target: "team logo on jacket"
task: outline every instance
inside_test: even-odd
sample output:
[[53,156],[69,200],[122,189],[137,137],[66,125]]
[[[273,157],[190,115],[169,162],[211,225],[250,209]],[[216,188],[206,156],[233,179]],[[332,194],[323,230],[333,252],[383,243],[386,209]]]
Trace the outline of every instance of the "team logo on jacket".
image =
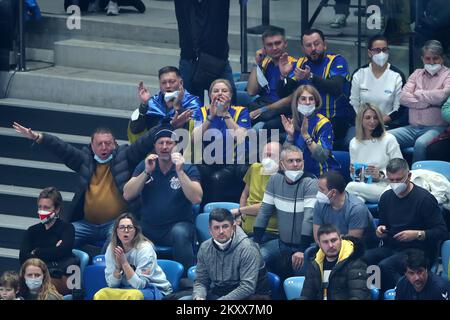
[[170,181],[170,187],[175,190],[179,189],[181,186],[181,184],[178,178],[179,177],[172,177],[172,179]]

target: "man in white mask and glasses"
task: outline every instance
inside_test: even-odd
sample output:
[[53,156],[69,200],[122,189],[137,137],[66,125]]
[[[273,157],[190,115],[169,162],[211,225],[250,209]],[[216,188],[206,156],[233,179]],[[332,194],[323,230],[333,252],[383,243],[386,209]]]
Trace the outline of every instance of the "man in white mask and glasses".
[[[254,225],[254,240],[260,244],[271,216],[275,213],[278,221],[279,239],[268,241],[261,246],[261,251],[266,263],[276,261],[276,265],[279,270],[272,270],[283,276],[289,276],[303,272],[304,252],[313,242],[312,224],[313,220],[313,209],[316,201],[317,187],[317,180],[314,176],[304,172],[303,154],[297,146],[287,145],[281,153],[280,168],[284,171],[277,173],[271,177],[267,186],[261,206]],[[269,271],[272,265],[268,264]]]
[[393,158],[387,165],[387,177],[390,183],[391,189],[384,192],[379,201],[379,225],[376,230],[377,237],[383,240],[383,246],[367,251],[365,257],[368,265],[378,264],[381,270],[381,287],[382,291],[395,287],[397,282],[404,272],[403,260],[405,250],[411,248],[421,249],[425,252],[431,263],[435,262],[439,242],[448,238],[448,232],[442,213],[434,196],[426,190],[412,183],[408,163],[402,158]]
[[414,147],[414,151],[412,163],[417,161],[426,160],[426,148],[430,142],[447,128],[447,122],[441,117],[442,106],[450,95],[450,69],[444,66],[444,51],[440,42],[435,40],[428,40],[422,48],[422,61],[424,65],[424,69],[417,69],[409,78],[400,95],[400,103],[409,108],[409,125],[389,131],[396,137],[401,149],[410,147]]

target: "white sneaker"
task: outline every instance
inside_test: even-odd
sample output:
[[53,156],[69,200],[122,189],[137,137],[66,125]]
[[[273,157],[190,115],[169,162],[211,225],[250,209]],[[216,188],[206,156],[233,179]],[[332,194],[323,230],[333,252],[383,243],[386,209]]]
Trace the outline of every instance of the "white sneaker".
[[336,14],[335,17],[334,21],[331,22],[329,26],[332,28],[341,28],[346,26],[346,20],[347,18],[345,14]]
[[101,0],[95,0],[94,2],[90,2],[88,6],[88,13],[96,13],[100,11],[99,1]]
[[110,0],[107,6],[107,14],[108,16],[117,15],[119,14],[119,8],[117,3]]

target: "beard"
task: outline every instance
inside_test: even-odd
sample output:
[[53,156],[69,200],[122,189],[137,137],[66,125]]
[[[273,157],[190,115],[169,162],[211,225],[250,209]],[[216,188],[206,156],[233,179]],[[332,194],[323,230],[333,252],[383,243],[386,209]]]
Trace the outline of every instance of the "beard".
[[[325,52],[318,53],[317,51],[313,51],[311,54],[312,55],[307,55],[308,60],[316,64],[320,64],[323,60],[325,55]],[[317,58],[314,61],[312,58],[313,53],[314,55],[315,53]]]

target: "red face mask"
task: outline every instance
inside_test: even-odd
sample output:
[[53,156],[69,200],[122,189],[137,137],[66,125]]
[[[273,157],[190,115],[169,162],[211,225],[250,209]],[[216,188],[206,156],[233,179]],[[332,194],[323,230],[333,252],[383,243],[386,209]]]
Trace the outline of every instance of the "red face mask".
[[38,210],[38,213],[40,221],[43,224],[49,223],[50,222],[55,218],[56,214],[54,211]]

